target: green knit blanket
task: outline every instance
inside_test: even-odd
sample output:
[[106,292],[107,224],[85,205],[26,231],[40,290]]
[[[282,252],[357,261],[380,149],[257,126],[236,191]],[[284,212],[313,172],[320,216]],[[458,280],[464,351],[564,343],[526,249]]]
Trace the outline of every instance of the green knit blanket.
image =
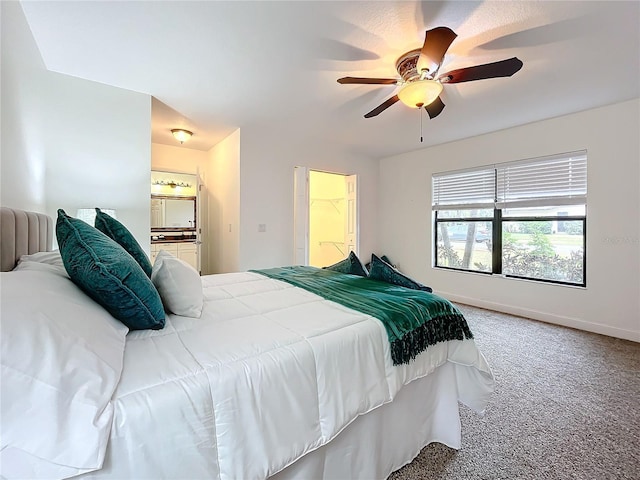
[[463,340],[473,336],[462,313],[449,301],[432,293],[407,288],[363,277],[335,272],[330,270],[304,266],[292,266],[251,271],[304,289],[322,297],[379,319],[385,327],[391,346],[391,355],[394,365],[407,364],[430,345],[449,340]]

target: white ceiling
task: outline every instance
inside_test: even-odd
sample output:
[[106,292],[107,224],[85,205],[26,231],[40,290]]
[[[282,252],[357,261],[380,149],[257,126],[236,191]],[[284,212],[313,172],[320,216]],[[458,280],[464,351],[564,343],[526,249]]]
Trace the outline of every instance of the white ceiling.
[[[185,147],[207,150],[238,127],[268,123],[299,139],[312,138],[343,145],[347,150],[377,158],[625,100],[640,97],[640,1],[483,1],[413,2],[237,1],[233,2],[127,1],[22,1],[22,5],[47,69],[62,73],[153,95],[152,142],[177,145],[169,130],[180,126],[196,133]],[[420,144],[420,113],[398,103],[374,118],[364,120],[363,115],[394,94],[397,87],[380,85],[340,85],[335,81],[341,76],[396,77],[395,60],[404,52],[422,46],[425,30],[446,25],[459,34],[446,55],[441,72],[518,56],[525,66],[512,77],[445,85],[442,98],[447,108],[432,121],[424,113],[424,142]]]

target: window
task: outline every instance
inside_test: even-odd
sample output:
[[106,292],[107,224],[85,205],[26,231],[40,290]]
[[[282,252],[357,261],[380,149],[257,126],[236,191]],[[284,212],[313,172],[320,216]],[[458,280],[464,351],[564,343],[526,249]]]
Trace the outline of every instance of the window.
[[495,165],[476,169],[437,174],[433,177],[434,245],[436,267],[573,285],[586,286],[585,263],[587,176],[587,157],[585,151]]

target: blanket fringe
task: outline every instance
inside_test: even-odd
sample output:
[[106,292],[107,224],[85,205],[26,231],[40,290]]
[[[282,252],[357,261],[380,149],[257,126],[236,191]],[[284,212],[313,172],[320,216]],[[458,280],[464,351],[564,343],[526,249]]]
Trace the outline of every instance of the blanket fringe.
[[473,336],[463,315],[461,314],[447,314],[433,318],[402,337],[391,342],[391,356],[394,365],[407,364],[430,346],[443,341],[456,340],[472,339]]

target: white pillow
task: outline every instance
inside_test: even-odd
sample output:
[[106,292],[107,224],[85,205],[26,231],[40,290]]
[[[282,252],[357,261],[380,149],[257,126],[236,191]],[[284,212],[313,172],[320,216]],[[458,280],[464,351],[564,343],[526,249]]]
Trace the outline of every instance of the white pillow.
[[22,255],[19,260],[18,264],[25,262],[34,262],[64,267],[63,261],[59,250],[56,250],[48,252],[38,252],[34,254],[26,255]]
[[15,271],[1,273],[2,293],[0,335],[0,357],[1,375],[0,388],[2,421],[0,425],[1,448],[0,457],[3,478],[62,478],[92,471],[102,467],[113,418],[112,396],[119,382],[122,369],[127,328],[78,288],[68,277],[55,271],[61,267],[35,262],[23,262]]
[[199,273],[188,263],[163,250],[157,254],[152,270],[151,279],[159,293],[166,310],[177,315],[199,318],[202,312],[203,304],[203,296],[202,283]]

